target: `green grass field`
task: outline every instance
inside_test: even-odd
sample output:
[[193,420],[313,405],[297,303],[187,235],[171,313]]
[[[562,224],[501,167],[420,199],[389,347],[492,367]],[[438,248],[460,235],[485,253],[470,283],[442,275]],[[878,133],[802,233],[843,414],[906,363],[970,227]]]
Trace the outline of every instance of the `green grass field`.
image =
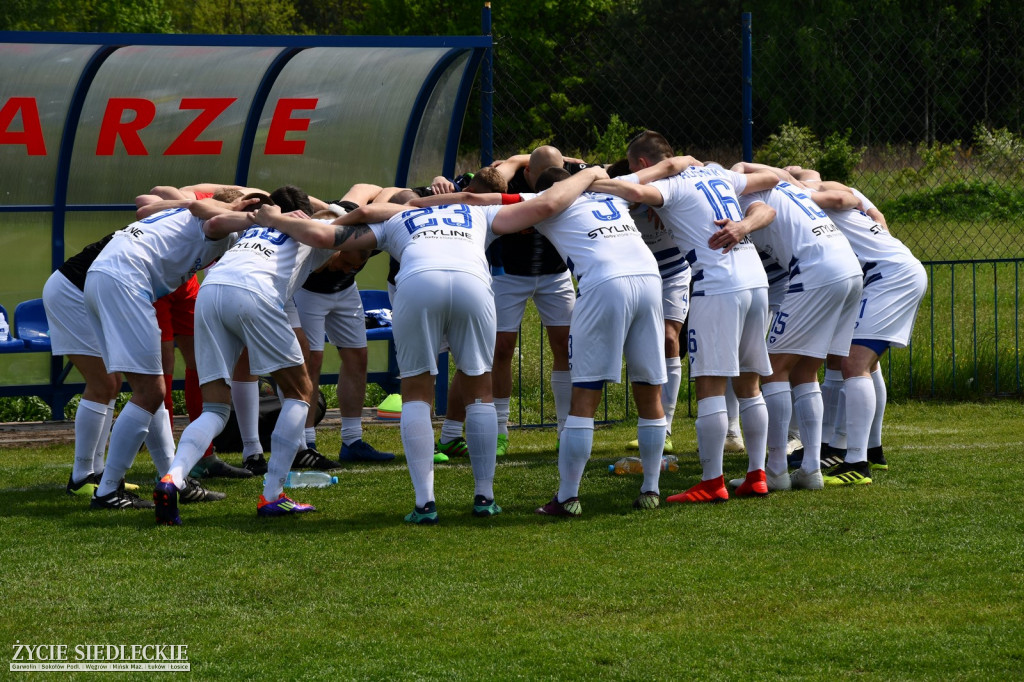
[[[505,513],[491,520],[471,517],[472,472],[465,461],[436,467],[439,527],[410,527],[401,522],[413,502],[405,463],[345,468],[336,487],[295,493],[321,510],[303,518],[260,520],[254,515],[258,481],[216,482],[230,496],[223,502],[183,508],[183,527],[155,527],[151,512],[96,512],[63,492],[72,457],[71,446],[5,450],[1,457],[0,636],[5,642],[84,644],[187,644],[192,677],[200,679],[827,679],[1021,679],[1024,673],[1024,496],[1016,484],[1024,478],[1023,404],[1005,401],[984,404],[893,404],[886,413],[885,446],[892,467],[870,486],[786,493],[714,506],[666,506],[649,513],[630,509],[640,478],[610,476],[605,470],[636,431],[630,422],[599,430],[581,494],[584,516],[574,521],[549,520],[531,513],[556,489],[557,473],[551,430],[514,430],[510,455],[499,462],[495,488]],[[692,421],[682,412],[675,421],[674,440],[681,453],[681,471],[662,476],[663,496],[684,489],[699,478]],[[367,437],[377,445],[401,450],[396,426],[368,426]],[[144,452],[129,475],[150,493],[154,471]],[[338,434],[320,432],[323,452],[337,452]],[[726,476],[746,470],[743,456],[727,458]]]

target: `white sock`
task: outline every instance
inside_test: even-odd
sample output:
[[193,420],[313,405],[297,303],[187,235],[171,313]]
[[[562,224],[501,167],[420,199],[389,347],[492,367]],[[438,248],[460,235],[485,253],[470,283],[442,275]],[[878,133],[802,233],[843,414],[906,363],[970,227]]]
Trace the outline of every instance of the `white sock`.
[[821,424],[823,409],[823,401],[820,388],[816,381],[797,385],[792,389],[793,399],[793,411],[798,421],[803,444],[804,452],[801,467],[805,472],[812,472],[820,468]]
[[858,376],[845,379],[847,439],[847,449],[846,462],[854,463],[867,461],[867,446],[871,424],[876,406],[874,392],[874,387],[870,377]]
[[836,411],[836,415],[831,438],[829,440],[829,444],[833,447],[839,449],[847,449],[847,432],[848,428],[847,413],[846,385],[845,380],[838,392],[838,403]]
[[639,418],[637,426],[639,454],[643,467],[643,482],[641,486],[641,492],[651,492],[660,493],[659,483],[666,430],[667,416],[660,419],[651,420]]
[[727,380],[725,396],[725,402],[728,420],[727,435],[739,436],[741,431],[739,417],[739,405],[738,400],[733,389],[731,380]]
[[698,415],[695,423],[698,445],[700,462],[702,467],[702,480],[709,480],[722,476],[723,472],[724,447],[728,425],[726,398],[722,396],[713,396],[697,401]]
[[176,487],[182,491],[185,487],[185,478],[202,457],[212,441],[224,429],[230,414],[230,406],[222,403],[204,403],[202,413],[186,427],[181,436],[176,453],[168,471]]
[[260,442],[258,425],[259,409],[259,382],[237,381],[231,381],[231,396],[243,445],[243,458],[263,453],[263,448]]
[[[763,395],[750,398],[744,398],[739,400],[743,436],[748,456],[748,472],[764,469],[767,445],[768,423],[768,412]],[[787,471],[785,464],[785,446],[782,450],[783,466],[779,471]]]
[[801,433],[799,430],[799,424],[794,410],[791,413],[791,420],[788,429],[788,440],[799,439],[801,438]]
[[560,437],[565,424],[568,417],[571,404],[572,384],[570,371],[564,370],[562,371],[552,371],[550,379],[551,386],[554,398],[557,422],[557,437]]
[[106,406],[106,414],[103,427],[101,431],[101,435],[98,441],[93,460],[93,472],[99,472],[103,471],[106,452],[109,439],[114,418],[116,399],[112,399]]
[[316,442],[316,434],[315,427],[304,427],[303,432],[303,436],[304,442],[307,446],[311,445],[315,446]]
[[665,416],[667,433],[671,433],[674,416],[678,399],[678,395],[681,383],[682,371],[681,359],[677,356],[666,358],[667,382],[661,386],[661,400]]
[[310,405],[304,401],[286,398],[282,401],[281,410],[271,436],[271,456],[268,462],[268,469],[265,479],[263,496],[269,503],[279,498],[284,488],[284,483],[294,461],[295,456],[300,448],[304,448],[303,435],[304,426]]
[[363,434],[361,417],[342,417],[341,424],[341,437],[343,444],[350,445],[357,441],[362,439]]
[[822,430],[822,443],[830,443],[833,435],[833,431],[840,399],[839,392],[842,386],[843,380],[841,371],[826,369],[824,382],[820,385],[823,403]]
[[494,397],[493,402],[496,412],[498,434],[508,436],[508,421],[510,413],[510,397]]
[[76,482],[81,481],[94,472],[94,460],[98,443],[103,436],[103,428],[106,422],[107,406],[103,404],[81,399],[76,412],[74,427],[75,431],[74,460],[72,478]]
[[474,402],[466,406],[466,441],[475,483],[473,495],[481,495],[490,500],[494,500],[493,483],[496,466],[496,443],[498,430],[497,419],[493,403]]
[[446,418],[443,422],[440,437],[440,443],[448,443],[455,440],[463,435],[463,422],[449,419]]
[[[791,420],[793,409],[791,386],[788,381],[779,381],[762,384],[761,388],[768,415],[767,448],[767,471],[777,475],[787,471],[788,466],[786,456],[789,424]],[[749,451],[750,445],[748,440],[747,445]]]
[[175,447],[169,415],[166,406],[162,404],[154,414],[147,434],[144,441],[157,471],[157,477],[161,479],[168,471],[175,452]]
[[562,431],[558,456],[559,482],[558,501],[563,502],[574,497],[578,497],[579,489],[586,464],[590,457],[593,443],[594,419],[568,415]]
[[154,415],[130,401],[122,409],[113,426],[110,441],[110,446],[101,482],[96,492],[97,497],[111,494],[118,488],[120,481],[131,466],[147,434]]
[[871,426],[868,443],[868,447],[881,447],[882,426],[887,400],[887,390],[882,373],[880,368],[870,374],[873,382],[875,393],[875,411]]
[[434,469],[433,462],[434,444],[430,405],[422,401],[404,402],[400,420],[401,438],[408,468],[414,489],[417,507],[421,507],[434,499]]

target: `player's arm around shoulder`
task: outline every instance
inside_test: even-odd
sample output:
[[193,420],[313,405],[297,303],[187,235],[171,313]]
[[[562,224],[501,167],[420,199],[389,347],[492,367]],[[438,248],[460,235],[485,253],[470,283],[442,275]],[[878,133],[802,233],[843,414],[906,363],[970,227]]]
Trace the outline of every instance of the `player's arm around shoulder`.
[[761,200],[752,204],[747,210],[743,219],[737,222],[727,218],[715,220],[715,225],[721,228],[709,238],[708,247],[714,249],[722,249],[723,253],[728,253],[749,234],[754,231],[768,226],[775,219],[776,211]]
[[207,238],[214,240],[222,239],[233,233],[246,229],[253,224],[251,213],[245,209],[261,200],[257,198],[241,198],[229,204],[212,199],[205,199],[191,202],[189,209],[195,216],[203,220],[203,231]]
[[810,194],[810,198],[822,208],[834,210],[847,210],[857,208],[861,205],[860,199],[847,187],[843,186],[843,189],[827,189],[823,188]]
[[188,199],[166,200],[162,199],[139,207],[136,211],[136,217],[139,221],[161,211],[170,209],[181,208],[189,208],[193,201]]
[[491,229],[496,234],[511,234],[529,227],[560,213],[570,206],[583,192],[588,190],[596,180],[608,179],[607,173],[603,168],[595,166],[583,170],[564,180],[559,181],[536,197],[526,201],[505,206],[498,211],[491,223]]
[[488,205],[502,205],[502,195],[498,193],[453,192],[445,194],[439,194],[415,199],[409,202],[412,207],[428,207],[458,204],[483,206]]

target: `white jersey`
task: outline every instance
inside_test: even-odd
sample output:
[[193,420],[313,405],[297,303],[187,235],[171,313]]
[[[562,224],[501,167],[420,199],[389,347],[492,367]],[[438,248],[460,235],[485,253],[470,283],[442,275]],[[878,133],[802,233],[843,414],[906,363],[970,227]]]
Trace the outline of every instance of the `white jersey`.
[[772,258],[789,273],[789,292],[793,293],[822,286],[861,275],[860,265],[847,240],[822,209],[816,205],[802,189],[785,182],[781,182],[774,188],[739,197],[740,206],[744,211],[756,201],[763,201],[776,211],[774,221],[764,228],[750,233],[749,237],[759,250]]
[[429,270],[461,271],[475,275],[490,285],[490,270],[484,251],[496,237],[490,230],[490,222],[501,206],[474,206],[454,204],[413,209],[395,215],[383,223],[376,223],[369,226],[377,240],[379,249],[386,251],[402,264],[396,279],[396,286],[414,273]]
[[855,196],[860,200],[865,212],[872,209],[875,209],[876,207],[864,194],[857,189],[851,187],[850,189]]
[[[335,252],[329,249],[317,249],[301,243],[276,229],[254,225],[245,230],[238,241],[206,276],[202,285],[214,284],[239,287],[256,293],[282,309],[313,270],[323,265]],[[320,222],[331,223],[329,219]]]
[[[574,276],[581,296],[598,284],[613,278],[631,275],[659,275],[657,262],[645,243],[636,225],[630,217],[628,203],[620,198],[605,194],[585,192],[563,212],[536,224],[536,229],[552,243]],[[525,201],[538,195],[532,194],[520,194]]]
[[[746,186],[746,176],[715,166],[703,167],[691,167],[677,175],[650,183],[662,194],[663,205],[655,210],[665,225],[671,230],[674,241],[692,267],[693,296],[713,295],[754,288],[767,287],[767,280],[754,245],[746,238],[727,253],[709,247],[708,242],[711,236],[720,229],[713,221],[725,218],[740,221],[744,218],[737,196]],[[628,175],[618,179],[636,182],[636,175]]]
[[237,240],[237,234],[218,240],[210,240],[203,232],[204,221],[193,215],[186,207],[161,211],[130,225],[115,233],[90,267],[89,271],[103,272],[115,279],[147,293],[152,302],[173,291],[190,279],[194,274],[222,256]]
[[639,230],[644,241],[654,256],[658,264],[659,271],[663,280],[669,280],[687,272],[690,268],[689,264],[675,242],[670,231],[660,220],[653,217],[651,208],[643,204],[639,204],[629,212]]
[[[917,266],[919,262],[905,245],[863,212],[857,209],[839,210],[824,209],[826,213],[847,239],[856,255],[865,277],[865,286],[871,283],[878,272],[894,273],[905,268]],[[813,200],[814,195],[813,191],[809,193]]]

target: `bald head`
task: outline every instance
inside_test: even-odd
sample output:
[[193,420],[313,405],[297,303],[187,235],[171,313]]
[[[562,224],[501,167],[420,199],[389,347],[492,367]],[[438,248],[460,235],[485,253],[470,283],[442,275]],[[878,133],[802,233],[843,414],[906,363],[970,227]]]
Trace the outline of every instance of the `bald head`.
[[545,170],[555,167],[560,168],[564,165],[564,160],[560,151],[555,147],[548,145],[544,145],[536,148],[531,154],[528,167],[525,169],[524,174],[528,183],[531,187],[535,187],[536,180]]

